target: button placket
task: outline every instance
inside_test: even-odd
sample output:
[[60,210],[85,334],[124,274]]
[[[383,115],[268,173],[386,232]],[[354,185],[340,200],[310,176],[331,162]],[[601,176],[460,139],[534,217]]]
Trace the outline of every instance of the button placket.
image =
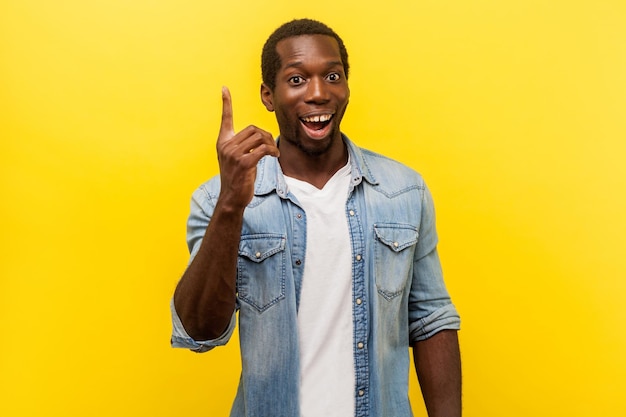
[[[297,221],[302,221],[304,217],[303,213],[299,211],[297,213],[296,211],[295,217]],[[294,263],[297,266],[301,266],[303,262],[302,263],[302,259],[299,258],[295,260]]]
[[[348,199],[346,206],[346,214],[351,235],[352,246],[353,280],[354,291],[353,298],[354,328],[354,335],[353,339],[355,367],[355,393],[356,403],[355,416],[364,417],[368,415],[369,400],[367,394],[369,369],[368,350],[365,342],[368,337],[368,312],[366,295],[365,270],[366,266],[364,261],[365,249],[363,230],[361,223],[359,208],[356,204],[358,194],[353,190]],[[355,183],[359,182],[361,178],[355,178]]]

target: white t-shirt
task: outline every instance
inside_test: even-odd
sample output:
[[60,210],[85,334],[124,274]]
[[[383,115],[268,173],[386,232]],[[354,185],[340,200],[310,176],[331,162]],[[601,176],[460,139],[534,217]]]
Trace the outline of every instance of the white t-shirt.
[[300,386],[301,417],[353,417],[355,408],[355,375],[353,351],[353,339],[351,245],[348,224],[345,210],[350,178],[350,163],[336,172],[321,190],[306,182],[287,177],[286,181],[291,193],[295,195],[306,214],[307,228],[307,242],[298,316],[301,373]]

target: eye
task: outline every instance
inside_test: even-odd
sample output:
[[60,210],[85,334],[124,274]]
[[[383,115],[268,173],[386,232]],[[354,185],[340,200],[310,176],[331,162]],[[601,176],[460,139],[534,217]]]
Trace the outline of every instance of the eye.
[[332,82],[339,81],[340,79],[340,74],[336,73],[329,73],[326,78],[330,81]]
[[304,78],[298,75],[296,75],[289,78],[288,81],[291,85],[299,85],[305,82]]

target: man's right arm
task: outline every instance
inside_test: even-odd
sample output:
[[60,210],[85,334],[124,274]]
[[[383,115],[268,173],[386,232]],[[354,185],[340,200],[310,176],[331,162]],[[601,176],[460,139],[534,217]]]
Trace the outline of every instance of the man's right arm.
[[201,341],[215,339],[221,335],[227,327],[235,308],[235,291],[236,264],[243,214],[242,210],[222,208],[218,202],[199,249],[197,253],[180,280],[174,294],[174,304],[178,315],[185,329],[191,338],[197,341]]
[[254,126],[250,126],[235,135],[233,126],[231,97],[228,89],[224,88],[222,92],[223,103],[222,120],[217,143],[217,151],[220,170],[220,193],[213,214],[205,232],[200,248],[179,282],[174,294],[174,304],[176,312],[189,336],[197,341],[214,339],[220,336],[228,326],[235,308],[236,296],[236,265],[244,210],[253,197],[257,162],[266,155],[277,156],[279,153],[271,134]]

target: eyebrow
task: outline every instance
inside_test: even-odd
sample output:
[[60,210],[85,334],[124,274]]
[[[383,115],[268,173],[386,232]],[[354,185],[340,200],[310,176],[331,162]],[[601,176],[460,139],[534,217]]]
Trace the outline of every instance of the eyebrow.
[[[296,68],[302,66],[304,62],[300,61],[295,61],[290,63],[289,63],[284,66],[284,69],[292,68]],[[326,63],[326,67],[329,68],[336,67],[334,66],[339,66],[343,67],[343,65],[342,61],[330,61]]]

